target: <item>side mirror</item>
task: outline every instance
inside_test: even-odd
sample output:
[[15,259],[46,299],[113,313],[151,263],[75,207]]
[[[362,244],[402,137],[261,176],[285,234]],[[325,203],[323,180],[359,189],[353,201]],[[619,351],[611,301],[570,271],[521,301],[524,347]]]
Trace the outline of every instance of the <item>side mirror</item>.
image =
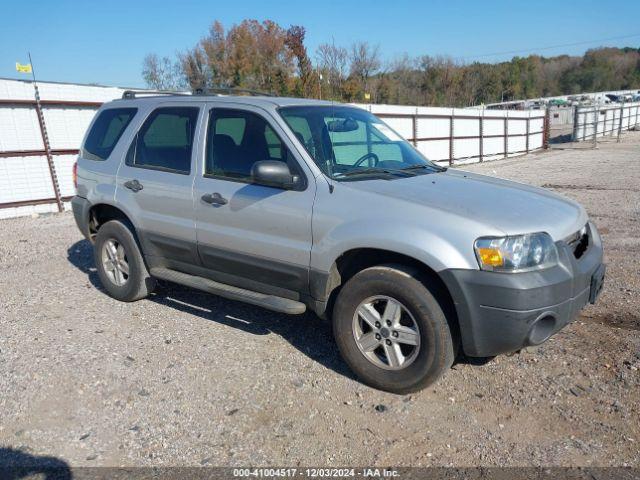
[[254,163],[251,169],[251,175],[252,183],[284,189],[293,189],[300,185],[300,177],[291,173],[287,164],[284,161],[270,160],[259,161]]

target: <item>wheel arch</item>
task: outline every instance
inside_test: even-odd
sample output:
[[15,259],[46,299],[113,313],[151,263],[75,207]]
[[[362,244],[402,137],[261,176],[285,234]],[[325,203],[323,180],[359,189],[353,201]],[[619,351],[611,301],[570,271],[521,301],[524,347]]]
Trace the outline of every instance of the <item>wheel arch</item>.
[[437,271],[427,264],[412,256],[390,250],[366,247],[368,248],[355,248],[345,251],[333,262],[328,275],[311,274],[311,290],[313,295],[324,300],[325,308],[323,312],[317,312],[322,316],[330,316],[337,296],[342,286],[357,273],[367,268],[379,265],[400,265],[418,271],[418,280],[431,290],[444,311],[454,336],[459,339],[459,326],[458,317],[453,298],[446,284]]
[[130,216],[121,208],[109,203],[102,202],[91,206],[88,210],[88,218],[86,219],[88,227],[89,240],[94,243],[99,228],[105,223],[111,220],[119,220],[123,221],[132,227],[134,236],[137,237],[136,227]]

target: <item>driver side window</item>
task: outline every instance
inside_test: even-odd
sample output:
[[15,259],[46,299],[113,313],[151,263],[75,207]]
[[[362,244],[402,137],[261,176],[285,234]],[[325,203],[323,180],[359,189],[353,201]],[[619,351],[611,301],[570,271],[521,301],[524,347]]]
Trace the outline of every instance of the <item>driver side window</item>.
[[256,162],[267,160],[277,160],[286,162],[292,173],[298,173],[298,167],[296,162],[286,146],[264,118],[252,112],[242,110],[215,108],[210,111],[207,135],[205,176],[219,177],[248,182],[251,178],[251,169]]

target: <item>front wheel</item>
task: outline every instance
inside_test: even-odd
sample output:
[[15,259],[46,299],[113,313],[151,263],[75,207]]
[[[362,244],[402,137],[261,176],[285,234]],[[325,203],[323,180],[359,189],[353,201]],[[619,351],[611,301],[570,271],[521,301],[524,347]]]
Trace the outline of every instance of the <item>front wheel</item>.
[[435,382],[453,363],[455,356],[454,344],[448,322],[442,308],[433,293],[417,277],[419,272],[400,265],[382,265],[365,269],[351,278],[340,291],[334,308],[333,323],[334,335],[341,354],[354,373],[365,383],[373,387],[400,394],[419,390]]

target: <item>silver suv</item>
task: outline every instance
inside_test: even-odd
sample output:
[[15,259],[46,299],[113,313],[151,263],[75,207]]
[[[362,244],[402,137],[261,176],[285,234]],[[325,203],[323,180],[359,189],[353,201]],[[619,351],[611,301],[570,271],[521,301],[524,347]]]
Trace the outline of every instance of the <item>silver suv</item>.
[[430,162],[386,124],[364,109],[330,102],[261,96],[169,95],[142,96],[127,92],[122,99],[105,104],[97,113],[84,140],[77,164],[77,194],[72,203],[77,226],[94,245],[96,270],[107,293],[120,301],[134,301],[149,295],[159,278],[287,314],[301,314],[307,309],[332,320],[335,339],[343,358],[363,382],[396,393],[415,391],[435,382],[452,364],[459,353],[482,358],[542,343],[573,319],[585,304],[595,301],[604,283],[603,250],[598,232],[578,203],[539,188],[442,167]]

